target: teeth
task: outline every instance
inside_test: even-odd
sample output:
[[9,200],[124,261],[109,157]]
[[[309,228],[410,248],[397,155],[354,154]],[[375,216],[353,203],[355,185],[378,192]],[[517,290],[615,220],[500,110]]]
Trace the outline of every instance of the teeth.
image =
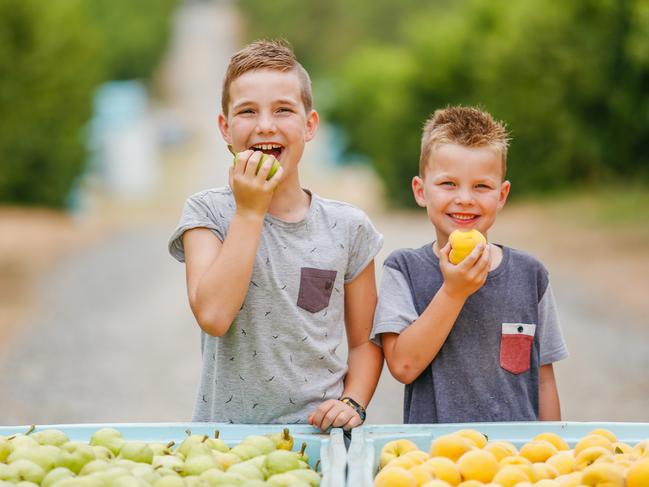
[[469,220],[474,218],[476,216],[474,215],[466,215],[452,214],[452,217],[456,219],[465,220]]
[[277,149],[281,149],[281,145],[275,144],[257,144],[252,147],[256,149],[266,150]]

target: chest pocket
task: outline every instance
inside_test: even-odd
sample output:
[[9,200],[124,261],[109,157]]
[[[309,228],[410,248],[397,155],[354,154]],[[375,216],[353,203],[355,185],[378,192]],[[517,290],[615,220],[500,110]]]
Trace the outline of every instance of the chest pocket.
[[299,307],[312,313],[318,312],[326,308],[329,304],[337,272],[333,270],[325,270],[305,267],[301,268],[300,285],[297,303]]
[[532,345],[534,338],[536,325],[532,324],[514,323],[503,323],[502,327],[500,347],[500,366],[505,370],[513,374],[519,374],[530,370]]

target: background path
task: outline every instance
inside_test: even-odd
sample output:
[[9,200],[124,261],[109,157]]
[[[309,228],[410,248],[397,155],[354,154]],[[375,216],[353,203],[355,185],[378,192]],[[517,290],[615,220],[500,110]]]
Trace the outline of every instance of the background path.
[[[176,18],[175,34],[165,69],[166,88],[171,110],[192,136],[187,143],[164,156],[158,199],[136,207],[98,199],[85,219],[108,222],[104,237],[68,253],[38,283],[38,307],[0,351],[0,424],[161,421],[186,421],[190,420],[200,365],[199,332],[187,305],[183,267],[168,255],[165,244],[177,221],[185,197],[198,190],[225,184],[230,158],[217,132],[216,119],[222,75],[229,57],[238,45],[237,17],[228,5],[187,1]],[[538,255],[550,269],[571,357],[556,367],[565,420],[648,421],[649,387],[648,314],[636,312],[614,298],[617,294],[586,280],[579,266],[570,265],[561,249],[551,244],[562,231],[559,220],[524,206],[504,210],[492,238]],[[383,213],[376,180],[365,168],[337,168],[327,162],[327,130],[324,126],[315,141],[309,144],[302,165],[303,184],[324,196],[347,200],[367,210],[386,242],[376,261],[379,265],[393,248],[421,245],[432,238],[424,213]],[[386,367],[368,415],[369,423],[401,423],[402,386],[392,379]],[[613,284],[616,266],[609,267]]]

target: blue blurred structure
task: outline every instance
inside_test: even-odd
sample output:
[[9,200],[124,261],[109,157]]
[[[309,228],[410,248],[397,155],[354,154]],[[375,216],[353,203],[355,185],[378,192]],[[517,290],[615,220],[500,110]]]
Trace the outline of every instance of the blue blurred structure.
[[94,113],[89,125],[88,143],[90,155],[86,177],[108,192],[110,196],[119,199],[144,199],[150,195],[155,187],[158,176],[158,144],[155,123],[150,111],[148,93],[144,84],[135,80],[127,81],[110,81],[100,86],[94,98]]

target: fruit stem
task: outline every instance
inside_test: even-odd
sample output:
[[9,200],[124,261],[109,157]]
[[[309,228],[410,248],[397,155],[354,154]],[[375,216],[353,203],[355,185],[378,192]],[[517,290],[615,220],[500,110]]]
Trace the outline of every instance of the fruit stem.
[[36,427],[35,426],[33,423],[29,428],[25,434],[26,435],[28,435],[34,431]]
[[290,439],[290,435],[288,427],[283,429],[283,434],[284,440],[288,440]]
[[318,459],[315,464],[314,467],[314,471],[317,472],[318,472],[318,470],[320,466],[320,459]]
[[168,442],[165,448],[168,449],[172,448],[175,445],[175,441],[171,440],[173,441]]
[[209,437],[207,436],[209,435],[204,435],[202,441],[201,439],[201,443],[205,443]]
[[185,432],[188,435],[186,436],[191,436],[192,433],[190,429],[186,429]]
[[305,451],[307,447],[307,443],[305,442],[303,442],[301,446],[301,449],[299,453],[300,456],[304,456]]
[[219,430],[215,430],[214,437],[215,439],[219,439],[220,433],[220,431]]

